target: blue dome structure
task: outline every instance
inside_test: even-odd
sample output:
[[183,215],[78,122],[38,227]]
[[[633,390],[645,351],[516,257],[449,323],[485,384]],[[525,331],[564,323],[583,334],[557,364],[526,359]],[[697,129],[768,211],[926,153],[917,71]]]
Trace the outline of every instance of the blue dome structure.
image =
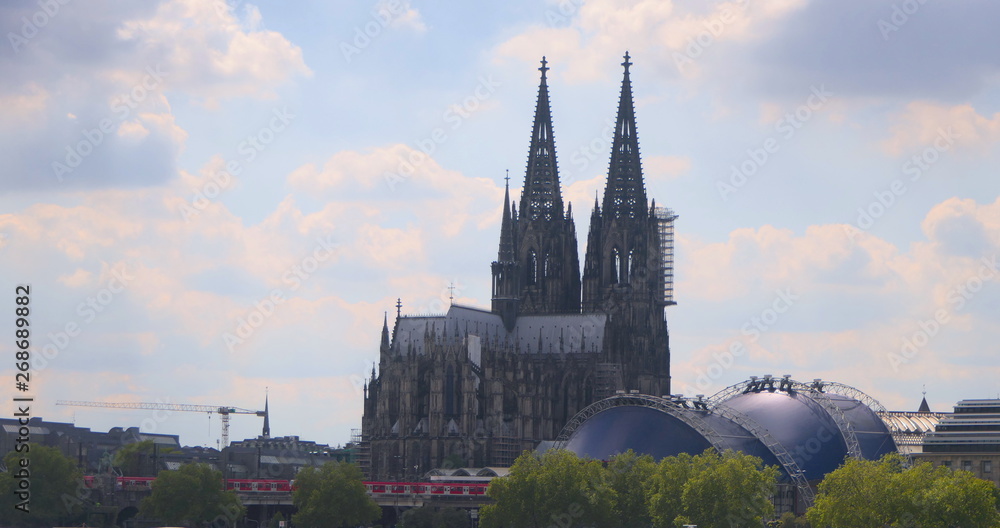
[[855,388],[838,383],[816,380],[808,384],[792,380],[789,375],[778,379],[768,375],[732,385],[709,398],[686,399],[678,395],[661,397],[622,392],[588,406],[571,419],[560,435],[557,445],[580,455],[604,460],[629,449],[658,459],[683,453],[697,454],[712,446],[721,452],[730,449],[759,457],[765,464],[779,466],[785,480],[797,486],[806,505],[812,503],[813,491],[809,483],[818,481],[841,465],[847,457],[875,460],[897,449],[891,433],[877,413],[885,410],[878,402]]

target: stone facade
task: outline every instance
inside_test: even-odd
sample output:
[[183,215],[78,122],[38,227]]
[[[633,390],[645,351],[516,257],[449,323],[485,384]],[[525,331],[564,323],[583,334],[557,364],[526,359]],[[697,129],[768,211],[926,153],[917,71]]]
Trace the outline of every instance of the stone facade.
[[664,258],[665,226],[672,230],[673,214],[647,202],[640,159],[627,54],[604,202],[593,207],[582,281],[571,204],[563,204],[557,165],[544,58],[524,184],[518,204],[514,204],[506,190],[497,261],[492,262],[492,302],[490,311],[453,304],[446,315],[431,317],[405,316],[399,309],[391,330],[387,319],[383,327],[378,368],[366,385],[360,462],[370,480],[416,479],[434,468],[508,466],[523,451],[555,437],[578,410],[621,389],[658,395],[670,394],[669,347],[664,307],[674,303],[666,292],[673,262]]

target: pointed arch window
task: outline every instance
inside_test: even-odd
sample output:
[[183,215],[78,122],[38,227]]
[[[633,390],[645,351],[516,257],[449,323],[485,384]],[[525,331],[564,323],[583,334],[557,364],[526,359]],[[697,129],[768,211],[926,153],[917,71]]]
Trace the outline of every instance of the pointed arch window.
[[625,276],[624,282],[631,282],[633,276],[634,270],[634,266],[635,250],[633,249],[629,251],[627,260],[626,269],[624,270]]
[[445,380],[445,410],[444,408],[445,415],[452,415],[456,414],[455,389],[455,374],[453,365],[448,364]]
[[537,256],[534,250],[529,250],[528,257],[527,267],[527,271],[528,275],[527,280],[528,285],[535,285],[537,282],[538,269],[538,265]]
[[611,254],[611,280],[612,284],[617,284],[621,277],[622,262],[620,253],[617,247],[613,247]]
[[542,277],[547,278],[552,275],[551,260],[550,256],[546,255],[544,259]]

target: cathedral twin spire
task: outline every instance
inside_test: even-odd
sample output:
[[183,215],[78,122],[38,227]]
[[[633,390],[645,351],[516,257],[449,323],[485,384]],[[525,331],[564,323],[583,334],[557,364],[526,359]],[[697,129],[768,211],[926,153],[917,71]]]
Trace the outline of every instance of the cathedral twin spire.
[[[564,209],[559,178],[547,81],[548,63],[543,56],[540,69],[541,73],[524,183],[521,194],[519,215],[509,200],[509,182],[505,186],[504,205],[498,259],[493,265],[493,311],[503,315],[510,328],[517,313],[580,313],[581,285],[575,226],[571,214],[571,204]],[[603,202],[603,215],[607,218],[645,218],[648,213],[635,126],[635,117],[629,70],[631,63],[626,52],[622,86],[608,179]],[[596,201],[594,215],[601,216]]]
[[544,220],[549,221],[562,219],[564,214],[557,165],[547,82],[547,60],[543,57],[540,69],[541,75],[528,158],[525,181],[520,203],[522,217],[529,220]]
[[604,196],[603,208],[605,216],[638,218],[647,213],[646,195],[643,181],[636,128],[631,82],[629,77],[630,57],[626,51],[623,64],[624,73],[614,135],[608,179]]

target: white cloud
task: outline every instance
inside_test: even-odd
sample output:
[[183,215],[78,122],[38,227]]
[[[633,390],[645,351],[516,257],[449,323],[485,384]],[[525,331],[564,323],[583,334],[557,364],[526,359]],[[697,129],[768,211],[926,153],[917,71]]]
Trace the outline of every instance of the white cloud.
[[[0,179],[10,189],[41,188],[60,191],[121,185],[156,185],[177,176],[177,160],[188,135],[175,121],[169,97],[198,102],[209,108],[234,98],[273,99],[279,87],[312,73],[303,61],[301,49],[276,32],[260,28],[260,12],[248,4],[243,20],[227,9],[217,9],[225,3],[190,0],[169,0],[156,4],[122,6],[67,4],[44,29],[6,62],[8,73],[0,84],[0,101],[10,116],[0,127],[0,154],[9,164]],[[13,13],[0,6],[0,18]]]
[[949,105],[924,101],[915,101],[908,104],[903,112],[894,117],[890,132],[891,136],[882,142],[883,149],[890,155],[908,154],[912,151],[936,148],[942,151],[948,150],[953,146],[969,147],[981,151],[991,148],[1000,140],[1000,111],[991,117],[981,115],[971,104]]
[[272,98],[276,87],[297,76],[309,76],[313,74],[302,59],[302,51],[279,33],[260,28],[260,11],[247,4],[242,20],[230,9],[218,9],[222,2],[204,2],[196,0],[171,0],[160,4],[154,16],[123,21],[117,36],[133,43],[141,49],[150,50],[145,57],[152,63],[162,63],[171,88],[203,97],[210,106],[218,99],[242,96]]
[[[838,225],[812,226],[803,234],[766,227],[734,230],[726,242],[706,244],[682,237],[677,254],[683,255],[677,294],[688,311],[672,321],[689,326],[683,340],[698,344],[674,362],[673,378],[691,390],[710,393],[752,375],[793,373],[793,377],[809,379],[816,377],[846,382],[885,397],[887,403],[907,402],[906,391],[918,382],[936,381],[956,392],[975,375],[950,366],[957,362],[990,365],[992,351],[981,344],[1000,337],[990,323],[995,302],[1000,302],[1000,274],[994,270],[1000,250],[1000,199],[988,204],[952,199],[932,207],[922,224],[927,239],[902,249],[870,234],[847,231]],[[733,342],[742,343],[744,353],[721,360]],[[694,324],[689,310],[715,308]],[[792,304],[777,301],[782,293],[793,298]],[[946,227],[957,222],[961,230]],[[955,253],[956,245],[966,251]]]
[[[672,0],[637,0],[623,3],[611,0],[598,0],[585,2],[570,19],[569,25],[564,27],[534,26],[500,44],[495,50],[496,58],[510,57],[533,64],[542,54],[562,65],[563,76],[569,81],[584,81],[605,78],[608,73],[607,62],[618,59],[625,50],[642,50],[642,55],[635,58],[647,65],[671,65],[667,70],[687,76],[698,76],[702,54],[710,53],[709,49],[727,41],[739,42],[761,37],[761,32],[756,30],[757,25],[780,18],[804,5],[804,0],[777,0],[718,2],[698,11],[687,11]],[[550,19],[560,8],[552,5],[549,9]]]

